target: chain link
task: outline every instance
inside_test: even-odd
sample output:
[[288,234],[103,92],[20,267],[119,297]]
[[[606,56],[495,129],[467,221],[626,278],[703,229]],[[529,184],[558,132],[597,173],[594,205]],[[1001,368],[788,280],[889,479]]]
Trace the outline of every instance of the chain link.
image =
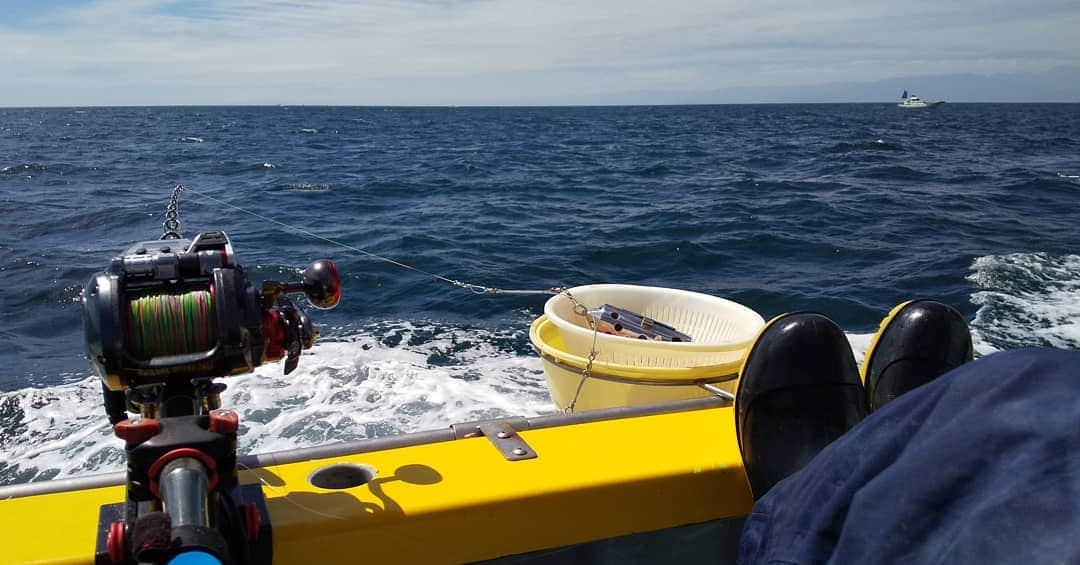
[[580,380],[571,401],[564,410],[564,413],[573,413],[580,394],[586,381],[590,378],[592,365],[598,355],[598,351],[596,346],[598,331],[598,326],[591,315],[589,315],[587,307],[576,299],[567,289],[562,289],[561,295],[566,295],[573,305],[573,311],[577,314],[585,317],[590,327],[593,331],[592,342],[586,365],[582,371]]
[[180,195],[183,189],[183,185],[177,184],[174,188],[166,208],[165,218],[161,240],[179,239],[183,238],[180,232],[181,225],[179,217],[179,201]]

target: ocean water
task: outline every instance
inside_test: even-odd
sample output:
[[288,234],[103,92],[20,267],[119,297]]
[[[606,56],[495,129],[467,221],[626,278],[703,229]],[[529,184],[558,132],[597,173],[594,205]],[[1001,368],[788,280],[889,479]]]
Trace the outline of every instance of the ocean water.
[[[0,390],[0,484],[120,469],[122,454],[105,421],[98,387],[82,354],[81,306],[75,301],[87,278],[130,242],[159,237],[166,199],[176,183],[285,223],[449,277],[504,288],[539,288],[610,282],[676,287],[728,297],[769,316],[796,309],[821,310],[839,321],[860,356],[877,322],[892,305],[912,297],[934,297],[955,306],[971,320],[979,352],[1027,346],[1080,347],[1080,105],[949,104],[935,112],[902,111],[889,104],[573,108],[412,108],[220,107],[0,109]],[[541,313],[545,297],[481,297],[187,193],[181,200],[182,230],[224,229],[255,279],[294,277],[310,259],[335,259],[343,278],[343,301],[335,311],[311,311],[325,335],[289,377],[275,364],[229,380],[225,403],[241,411],[244,453],[429,429],[476,418],[551,412],[540,362],[528,345],[527,325]]]

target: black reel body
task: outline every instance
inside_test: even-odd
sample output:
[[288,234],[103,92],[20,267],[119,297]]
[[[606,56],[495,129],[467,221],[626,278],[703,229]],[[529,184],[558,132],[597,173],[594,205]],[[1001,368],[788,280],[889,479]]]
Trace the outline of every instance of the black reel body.
[[93,275],[83,293],[87,352],[93,371],[110,390],[117,391],[149,384],[165,384],[174,379],[222,376],[250,371],[261,363],[266,345],[266,333],[263,328],[260,297],[237,262],[231,243],[223,232],[203,232],[191,240],[177,239],[135,243],[113,259],[107,271]]
[[267,281],[260,292],[250,282],[238,262],[228,237],[222,232],[202,232],[190,240],[180,239],[140,242],[129,247],[112,260],[108,270],[93,275],[83,292],[86,350],[93,372],[113,391],[194,378],[211,378],[249,372],[265,361],[275,361],[287,355],[286,374],[295,368],[301,348],[310,348],[319,331],[305,314],[285,295],[290,292],[306,291],[315,307],[334,307],[341,295],[335,267],[331,261],[316,261],[305,271],[303,283],[287,284]]
[[240,265],[227,235],[219,231],[208,231],[189,239],[175,238],[135,243],[113,259],[106,270],[92,275],[83,292],[86,350],[93,372],[102,380],[105,405],[116,436],[124,441],[127,464],[126,502],[102,508],[95,561],[102,564],[163,563],[183,552],[200,552],[224,564],[267,562],[270,536],[268,519],[258,486],[241,499],[255,501],[238,505],[233,499],[243,488],[236,481],[236,441],[239,423],[237,412],[220,408],[220,394],[226,387],[213,379],[251,371],[260,364],[285,358],[285,374],[295,370],[302,350],[311,347],[319,332],[306,314],[287,295],[303,291],[316,308],[332,308],[340,300],[340,281],[332,261],[315,261],[304,271],[300,283],[265,282],[256,289]]

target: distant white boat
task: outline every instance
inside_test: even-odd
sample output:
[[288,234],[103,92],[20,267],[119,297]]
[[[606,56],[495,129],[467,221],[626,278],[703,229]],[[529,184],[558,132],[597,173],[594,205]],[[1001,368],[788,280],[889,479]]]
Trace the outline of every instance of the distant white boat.
[[902,95],[903,101],[897,106],[901,108],[914,109],[930,109],[935,108],[945,103],[944,101],[925,101],[913,94],[909,96],[907,91],[905,90]]

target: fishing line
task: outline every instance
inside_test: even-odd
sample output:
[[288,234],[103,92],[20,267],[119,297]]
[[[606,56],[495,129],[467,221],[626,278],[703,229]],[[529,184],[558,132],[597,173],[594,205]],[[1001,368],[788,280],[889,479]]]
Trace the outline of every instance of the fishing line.
[[[234,204],[197,190],[187,189],[193,194],[288,230],[294,231],[324,242],[409,270],[425,275],[481,295],[565,295],[571,302],[575,313],[584,317],[593,333],[592,346],[572,401],[565,409],[568,413],[573,411],[583,386],[590,376],[592,367],[598,354],[596,343],[598,327],[587,307],[576,299],[566,287],[554,287],[540,290],[504,289],[465,282],[427,271],[318,234],[306,229],[286,223]],[[184,187],[179,185],[173,190],[174,202]]]
[[127,319],[131,331],[127,332],[131,352],[144,359],[203,351],[209,349],[216,338],[212,315],[213,301],[212,294],[204,289],[180,294],[162,294],[148,295],[136,298],[129,303]]
[[408,269],[470,291],[476,294],[491,295],[530,295],[537,294],[554,295],[564,293],[565,288],[553,288],[538,290],[503,289],[465,282],[427,271],[399,261],[370,252],[359,248],[315,233],[300,227],[283,222],[233,204],[197,190],[187,189],[191,193],[276,225],[372,258],[392,264],[401,268]]

